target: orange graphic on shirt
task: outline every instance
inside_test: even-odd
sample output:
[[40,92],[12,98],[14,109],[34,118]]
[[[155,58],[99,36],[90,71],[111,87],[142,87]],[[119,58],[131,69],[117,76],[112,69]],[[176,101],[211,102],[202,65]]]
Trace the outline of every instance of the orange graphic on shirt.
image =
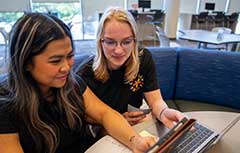
[[143,87],[144,83],[144,80],[142,75],[138,75],[136,78],[129,83],[131,87],[130,86],[130,90],[133,92],[136,92],[138,90],[142,87]]

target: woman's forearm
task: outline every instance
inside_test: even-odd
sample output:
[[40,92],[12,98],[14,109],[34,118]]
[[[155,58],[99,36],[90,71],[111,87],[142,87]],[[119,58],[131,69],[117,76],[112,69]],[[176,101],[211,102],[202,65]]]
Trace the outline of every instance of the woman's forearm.
[[136,132],[134,130],[120,113],[112,109],[97,98],[89,88],[87,88],[84,93],[83,95],[86,112],[87,116],[88,116],[96,121],[104,127],[110,135],[117,139],[132,149],[134,146],[133,139],[134,137],[134,143],[136,138],[140,138],[139,134]]
[[130,148],[133,148],[134,142],[133,143],[134,139],[135,139],[139,137],[139,134],[133,129],[122,115],[117,112],[113,110],[109,111],[107,111],[104,115],[102,122],[103,125],[109,134],[120,141],[126,145]]
[[157,90],[156,90],[145,93],[144,94],[149,106],[152,108],[153,115],[157,118],[159,119],[161,113],[164,108],[168,107],[164,100],[163,100],[159,89]]

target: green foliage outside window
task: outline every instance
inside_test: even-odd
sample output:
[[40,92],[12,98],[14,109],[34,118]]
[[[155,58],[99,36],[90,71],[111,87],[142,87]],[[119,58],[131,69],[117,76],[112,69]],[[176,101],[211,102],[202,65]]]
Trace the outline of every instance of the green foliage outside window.
[[[71,21],[72,17],[81,13],[81,7],[80,3],[33,3],[32,6],[32,11],[35,12],[52,13],[56,15],[60,18],[65,21]],[[0,22],[11,23],[13,23],[25,13],[23,12],[0,12]]]
[[4,22],[9,23],[14,22],[23,15],[23,12],[0,12],[0,22]]
[[65,21],[70,21],[74,15],[80,14],[81,12],[81,7],[80,3],[33,3],[33,11],[36,12],[40,12],[51,13],[58,16],[60,18]]

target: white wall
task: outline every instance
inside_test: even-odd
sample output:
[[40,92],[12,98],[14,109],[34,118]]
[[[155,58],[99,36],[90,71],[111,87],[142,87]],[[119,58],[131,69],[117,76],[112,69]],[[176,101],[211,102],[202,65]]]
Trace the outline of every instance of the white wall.
[[190,29],[191,25],[192,15],[190,14],[181,13],[178,20],[178,30],[181,30]]
[[[151,9],[163,9],[163,6],[164,0],[151,0]],[[128,7],[126,8],[130,9],[134,9],[130,6],[133,4],[138,4],[138,0],[127,0],[128,2]]]
[[[32,2],[56,2],[60,3],[61,2],[66,2],[64,3],[69,2],[80,2],[80,0],[32,0]],[[21,0],[19,0],[19,1],[20,1]]]
[[108,1],[110,0],[100,0],[102,1],[96,0],[84,0],[84,2],[82,4],[82,8],[83,16],[85,20],[90,20],[90,18],[93,18],[98,17],[98,13],[103,13],[109,6],[113,6],[124,7],[124,1],[114,0]]
[[196,14],[197,12],[196,13],[198,5],[196,4],[198,4],[198,0],[180,0],[180,13],[189,14]]
[[240,0],[230,0],[228,11],[227,13],[230,14],[234,12],[240,12]]
[[4,11],[11,12],[17,12],[30,11],[31,9],[31,5],[29,0],[1,0],[0,8],[0,12],[6,12]]
[[138,4],[138,0],[127,0],[127,9],[133,9],[132,6],[132,4]]
[[164,5],[164,0],[151,0],[151,9],[162,9],[163,11],[164,7],[163,8]]

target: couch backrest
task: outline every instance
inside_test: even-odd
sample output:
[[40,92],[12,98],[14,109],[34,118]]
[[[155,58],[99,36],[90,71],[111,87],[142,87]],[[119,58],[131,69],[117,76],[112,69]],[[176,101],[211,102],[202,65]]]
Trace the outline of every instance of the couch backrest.
[[157,70],[157,76],[160,87],[161,92],[164,99],[166,100],[173,99],[174,95],[174,91],[176,76],[176,69],[177,57],[177,53],[175,48],[161,48],[151,47],[153,48],[148,48],[152,54],[155,61],[156,66]]
[[86,52],[86,53],[85,52],[77,54],[76,54],[74,58],[75,62],[74,60],[73,71],[75,71],[79,70],[82,66],[82,65],[86,63],[93,58],[94,58],[94,54],[89,52],[90,53]]
[[[157,68],[157,75],[158,81],[160,85],[161,92],[165,100],[172,99],[173,99],[175,83],[177,56],[177,54],[176,49],[172,48],[161,48],[151,47],[153,48],[148,48],[152,54],[156,64]],[[86,53],[84,54],[83,53],[75,55],[75,62],[73,68],[74,71],[80,69],[83,64],[91,59],[94,55],[90,53]]]
[[[236,109],[240,109],[240,53],[235,53],[223,51],[205,50],[181,48],[161,48],[151,47],[153,48],[148,48],[152,54],[155,61],[156,66],[157,70],[157,77],[159,82],[162,95],[165,100],[174,99],[179,99],[199,101],[231,107]],[[74,65],[74,69],[79,69],[77,68],[94,56],[91,54],[81,54],[76,56],[76,60]]]
[[193,49],[179,49],[178,54],[178,60],[177,75],[176,84],[175,99],[185,99],[194,100],[216,104],[230,107],[240,109],[240,53],[235,53],[223,51],[216,51],[210,50],[206,51]]

